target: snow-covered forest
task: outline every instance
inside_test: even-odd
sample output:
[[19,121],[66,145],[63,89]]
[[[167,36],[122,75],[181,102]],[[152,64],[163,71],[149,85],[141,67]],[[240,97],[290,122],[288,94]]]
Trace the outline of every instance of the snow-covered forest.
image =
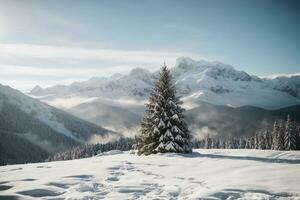
[[[300,125],[293,121],[288,117],[286,121],[276,122],[274,124],[274,128],[270,130],[267,129],[263,131],[257,133],[252,137],[246,138],[242,138],[231,137],[223,139],[215,138],[208,135],[203,140],[195,139],[191,139],[191,144],[192,148],[197,149],[248,149],[271,150],[280,150],[285,151],[296,150],[300,150]],[[64,160],[68,160],[91,157],[104,152],[114,150],[126,151],[130,150],[134,150],[136,147],[136,143],[135,139],[131,138],[121,138],[116,141],[103,144],[86,145],[77,147],[64,152],[60,152],[50,156],[47,160],[51,161]]]
[[196,148],[215,149],[259,149],[263,150],[267,149],[288,151],[291,150],[300,150],[300,125],[297,123],[291,120],[289,116],[287,116],[287,120],[278,122],[276,120],[274,123],[273,129],[270,130],[268,129],[255,133],[254,136],[246,138],[241,137],[239,138],[234,137],[230,137],[226,139],[213,138],[208,135],[205,139],[201,140],[194,140],[192,145]]

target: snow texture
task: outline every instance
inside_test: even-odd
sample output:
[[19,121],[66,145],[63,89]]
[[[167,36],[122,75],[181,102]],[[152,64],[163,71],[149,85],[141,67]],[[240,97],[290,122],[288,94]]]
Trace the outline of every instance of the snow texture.
[[0,186],[0,199],[7,199],[50,199],[157,199],[300,199],[299,181],[300,177],[300,152],[293,151],[285,152],[280,151],[244,150],[221,150],[212,149],[208,150],[196,150],[191,154],[177,154],[171,153],[146,156],[139,156],[126,152],[114,151],[95,157],[77,160],[69,161],[4,166],[0,167],[0,175],[1,179]]

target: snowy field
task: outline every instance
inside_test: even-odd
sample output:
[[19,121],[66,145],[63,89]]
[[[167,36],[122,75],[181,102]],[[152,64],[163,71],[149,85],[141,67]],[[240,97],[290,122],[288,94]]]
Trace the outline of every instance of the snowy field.
[[263,151],[257,150],[206,150],[200,149],[189,155],[171,154],[144,156],[138,156],[125,152],[114,151],[91,158],[70,161],[4,166],[0,167],[0,199],[10,200],[15,199],[139,199],[265,199],[300,199],[300,152]]

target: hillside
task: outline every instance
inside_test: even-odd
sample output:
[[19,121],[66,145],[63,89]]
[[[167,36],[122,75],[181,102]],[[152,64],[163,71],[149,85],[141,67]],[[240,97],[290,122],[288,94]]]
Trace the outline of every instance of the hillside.
[[299,183],[300,175],[299,171],[300,161],[300,152],[291,151],[287,152],[254,150],[194,150],[193,154],[186,155],[176,154],[162,154],[146,156],[137,156],[126,152],[114,151],[101,154],[95,157],[85,159],[44,163],[4,166],[0,167],[1,181],[0,185],[1,191],[0,199],[109,199],[205,199],[209,200],[224,199],[284,199],[291,200],[300,198]]
[[[118,134],[73,116],[65,112],[50,106],[35,99],[31,98],[24,94],[7,86],[0,85],[0,141],[1,139],[0,148],[0,163],[16,163],[37,161],[47,157],[47,154],[63,150],[80,144],[97,142],[103,140],[107,137],[111,137]],[[18,150],[19,151],[24,153],[17,154]],[[27,157],[22,155],[28,153]],[[13,149],[17,147],[17,151]]]

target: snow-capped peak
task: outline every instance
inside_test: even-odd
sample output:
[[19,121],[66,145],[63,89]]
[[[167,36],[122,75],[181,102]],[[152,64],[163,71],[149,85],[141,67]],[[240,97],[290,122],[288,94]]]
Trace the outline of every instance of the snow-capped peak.
[[32,93],[38,94],[42,92],[43,88],[42,88],[38,85],[37,85],[29,92]]
[[141,77],[150,76],[151,74],[149,71],[143,68],[142,68],[136,67],[138,68],[135,68],[131,70],[129,75],[132,76],[137,77]]
[[179,68],[183,70],[193,70],[202,71],[208,68],[232,69],[234,69],[231,65],[225,64],[221,62],[217,61],[210,61],[202,60],[196,61],[188,57],[181,57],[176,60],[175,68]]
[[199,74],[205,75],[215,79],[230,79],[235,81],[238,80],[245,81],[249,81],[251,80],[251,76],[245,72],[236,70],[230,65],[217,61],[211,61],[213,62],[203,60],[197,61],[194,60],[190,58],[184,57],[180,57],[182,58],[178,58],[175,66],[173,70],[174,76],[180,76],[180,77],[188,75],[197,75],[199,78]]

